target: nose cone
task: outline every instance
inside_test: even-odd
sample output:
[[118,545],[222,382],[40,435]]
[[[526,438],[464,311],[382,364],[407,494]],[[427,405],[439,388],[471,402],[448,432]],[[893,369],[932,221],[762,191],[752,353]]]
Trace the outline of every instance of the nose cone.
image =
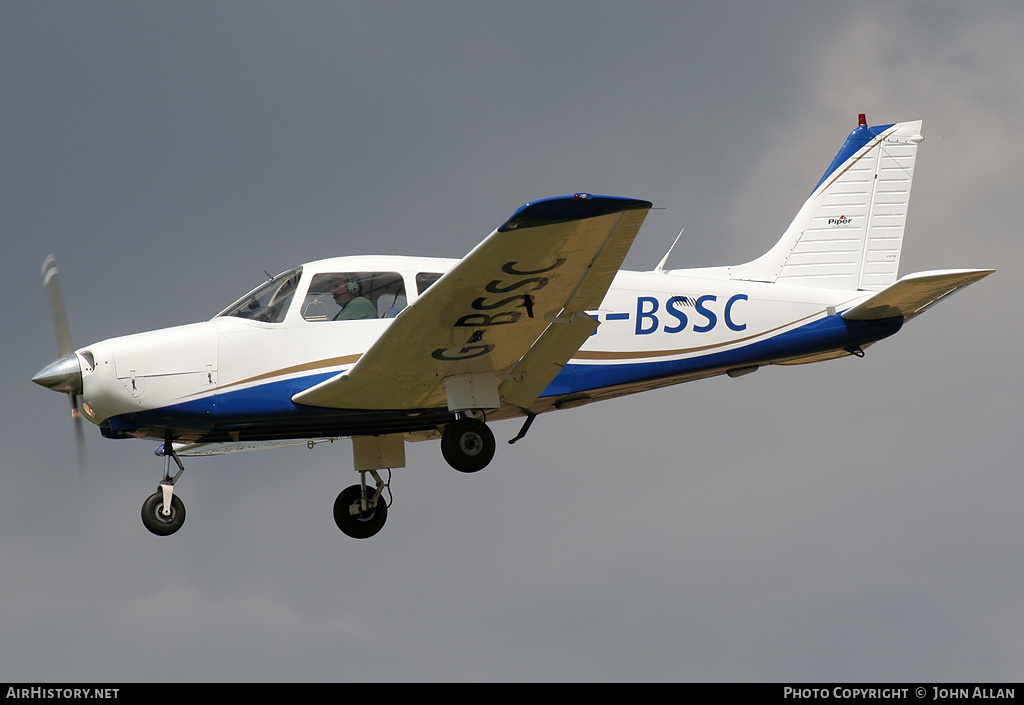
[[60,392],[80,394],[82,390],[82,369],[78,357],[72,353],[53,362],[32,377],[32,381],[40,385]]

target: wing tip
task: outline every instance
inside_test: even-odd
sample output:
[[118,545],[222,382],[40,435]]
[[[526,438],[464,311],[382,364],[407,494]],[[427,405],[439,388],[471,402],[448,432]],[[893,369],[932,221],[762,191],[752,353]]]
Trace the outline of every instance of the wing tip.
[[519,208],[497,231],[502,232],[587,219],[630,210],[651,209],[652,203],[644,200],[620,197],[593,195],[585,193],[578,193],[570,195],[548,198],[530,202]]

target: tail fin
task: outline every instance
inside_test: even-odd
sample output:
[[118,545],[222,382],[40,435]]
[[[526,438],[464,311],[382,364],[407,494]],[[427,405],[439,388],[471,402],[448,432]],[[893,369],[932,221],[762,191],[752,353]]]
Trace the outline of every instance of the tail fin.
[[746,264],[730,268],[730,278],[839,289],[880,291],[896,281],[917,150],[921,137],[921,120],[869,128],[862,114],[858,126],[850,135],[779,242],[763,256]]

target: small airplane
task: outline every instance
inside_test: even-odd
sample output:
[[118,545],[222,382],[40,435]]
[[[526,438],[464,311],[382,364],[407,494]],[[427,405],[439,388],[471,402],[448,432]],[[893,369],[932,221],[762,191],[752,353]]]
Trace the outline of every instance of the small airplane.
[[42,266],[62,356],[31,379],[70,398],[81,462],[83,446],[80,415],[97,425],[105,438],[154,438],[164,469],[157,491],[142,504],[142,523],[156,535],[171,535],[182,526],[186,510],[174,487],[184,470],[183,457],[350,438],[359,482],[339,493],[333,515],[340,530],[353,538],[373,537],[385,523],[392,490],[379,471],[405,467],[405,442],[439,438],[443,457],[456,471],[478,472],[491,461],[497,444],[487,422],[517,417],[526,419],[512,444],[524,437],[538,414],[717,375],[742,376],[768,365],[801,364],[863,354],[868,346],[899,331],[903,324],[954,292],[992,273],[989,268],[929,271],[896,278],[922,121],[868,127],[864,114],[779,241],[764,256],[737,266],[664,270],[667,255],[652,272],[618,271],[652,204],[648,201],[580,193],[526,203],[461,260],[394,256],[349,256],[314,261],[269,278],[208,321],[110,339],[76,350],[72,349],[56,266],[51,255]]

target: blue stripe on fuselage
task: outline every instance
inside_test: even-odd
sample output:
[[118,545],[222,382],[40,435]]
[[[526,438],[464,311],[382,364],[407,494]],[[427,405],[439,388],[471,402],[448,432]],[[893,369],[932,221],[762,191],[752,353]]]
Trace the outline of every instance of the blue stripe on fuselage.
[[304,416],[314,417],[325,410],[312,407],[297,405],[290,400],[292,396],[334,376],[338,372],[331,372],[272,382],[248,388],[209,396],[164,407],[110,417],[107,422],[113,431],[127,431],[150,427],[168,427],[201,430],[206,430],[217,424],[251,423],[255,420],[277,421],[298,419]]
[[[840,315],[831,315],[774,337],[735,349],[689,358],[633,363],[601,364],[569,363],[540,395],[546,397],[598,390],[602,388],[711,370],[748,365],[862,345],[884,338],[898,331],[903,322],[902,318],[862,321],[845,320]],[[295,430],[307,425],[311,428],[326,420],[375,416],[383,423],[407,415],[407,411],[362,412],[298,405],[290,401],[294,395],[334,376],[336,371],[272,382],[160,408],[112,417],[108,422],[113,436],[144,428],[167,428],[203,430],[214,428],[288,428],[292,437]],[[422,420],[428,425],[439,420],[431,418]]]
[[602,388],[717,369],[736,367],[813,354],[868,344],[896,333],[902,325],[903,318],[891,318],[873,321],[844,320],[840,315],[831,315],[774,337],[734,349],[697,357],[633,363],[605,364],[569,363],[542,393],[542,397],[554,396],[591,391]]

